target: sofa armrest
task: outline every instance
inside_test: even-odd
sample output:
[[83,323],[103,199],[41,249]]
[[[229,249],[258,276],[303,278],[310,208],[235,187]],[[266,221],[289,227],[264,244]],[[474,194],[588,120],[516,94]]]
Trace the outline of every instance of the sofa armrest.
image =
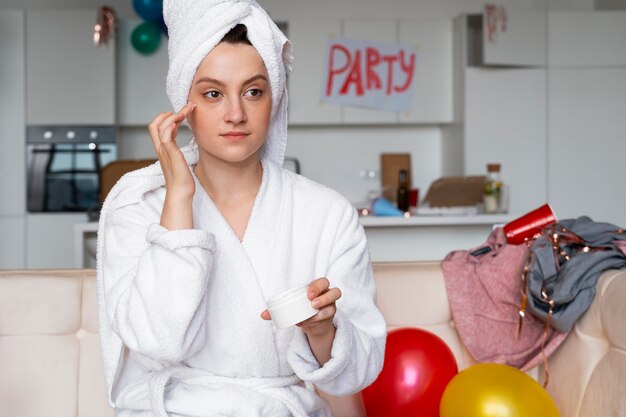
[[626,414],[626,390],[623,383],[626,376],[626,269],[605,271],[598,282],[596,295],[590,307],[575,325],[568,337],[549,358],[549,371],[550,379],[547,389],[564,417],[574,417],[595,415],[600,416],[616,416]]

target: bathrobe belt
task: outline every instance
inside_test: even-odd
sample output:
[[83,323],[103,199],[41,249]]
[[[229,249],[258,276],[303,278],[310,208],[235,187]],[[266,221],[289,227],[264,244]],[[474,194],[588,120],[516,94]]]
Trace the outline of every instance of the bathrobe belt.
[[166,368],[153,374],[149,382],[150,404],[155,417],[169,417],[165,407],[165,388],[172,379],[181,379],[187,382],[193,382],[201,385],[219,383],[226,385],[230,384],[250,389],[274,399],[281,403],[291,412],[294,417],[307,417],[307,413],[297,399],[286,391],[288,387],[299,384],[302,382],[295,374],[279,377],[238,378],[213,375],[205,371],[182,366]]

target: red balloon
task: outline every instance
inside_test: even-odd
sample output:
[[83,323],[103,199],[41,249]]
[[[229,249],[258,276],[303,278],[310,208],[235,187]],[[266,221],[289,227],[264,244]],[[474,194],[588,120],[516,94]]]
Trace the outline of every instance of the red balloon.
[[383,368],[377,380],[362,392],[368,417],[401,417],[406,416],[439,417],[439,407],[442,394],[448,383],[458,372],[457,364],[453,355],[446,343],[433,333],[418,328],[405,328],[391,331],[388,335]]

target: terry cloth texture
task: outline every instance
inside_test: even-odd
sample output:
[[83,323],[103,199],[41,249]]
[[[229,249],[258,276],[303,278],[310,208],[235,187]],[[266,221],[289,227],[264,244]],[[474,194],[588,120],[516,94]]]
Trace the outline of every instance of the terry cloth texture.
[[[203,188],[197,183],[193,206],[195,229],[169,231],[158,224],[165,195],[164,180],[158,164],[126,174],[115,186],[105,201],[98,233],[98,297],[101,351],[111,404],[131,417],[150,409],[147,415],[165,417],[169,413],[195,417],[210,415],[239,415],[269,417],[328,415],[324,403],[313,391],[312,384],[332,395],[346,395],[361,390],[375,379],[382,367],[386,334],[385,322],[375,303],[375,286],[364,233],[353,207],[339,194],[267,161],[263,161],[263,179],[242,243],[237,237]],[[334,324],[337,330],[329,362],[320,368],[301,328],[276,329],[271,322],[262,320],[259,315],[266,307],[265,300],[289,288],[305,284],[322,275],[342,291]],[[188,161],[197,160],[197,144],[182,149]]]
[[204,57],[219,43],[226,33],[239,23],[247,26],[248,38],[263,60],[269,76],[272,104],[268,136],[261,152],[261,157],[282,166],[287,136],[287,110],[288,98],[286,86],[286,72],[291,71],[293,59],[292,45],[263,9],[253,0],[163,0],[163,13],[169,36],[168,48],[169,66],[166,82],[166,90],[174,111],[178,113],[187,103],[191,84],[197,69]]

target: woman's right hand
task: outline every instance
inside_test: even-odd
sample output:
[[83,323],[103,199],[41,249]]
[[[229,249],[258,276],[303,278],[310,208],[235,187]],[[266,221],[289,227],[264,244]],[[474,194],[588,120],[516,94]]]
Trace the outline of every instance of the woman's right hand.
[[176,194],[182,196],[193,196],[195,189],[195,184],[189,168],[179,147],[176,142],[176,138],[180,125],[188,115],[192,112],[195,107],[193,103],[189,103],[177,113],[167,112],[158,114],[149,125],[148,129],[165,178],[166,188],[168,194]]
[[161,225],[171,230],[193,228],[192,201],[195,190],[195,183],[189,166],[176,142],[176,138],[180,125],[184,120],[195,108],[195,104],[189,103],[177,113],[167,112],[158,114],[148,126],[149,132],[165,178],[166,196],[161,217]]

